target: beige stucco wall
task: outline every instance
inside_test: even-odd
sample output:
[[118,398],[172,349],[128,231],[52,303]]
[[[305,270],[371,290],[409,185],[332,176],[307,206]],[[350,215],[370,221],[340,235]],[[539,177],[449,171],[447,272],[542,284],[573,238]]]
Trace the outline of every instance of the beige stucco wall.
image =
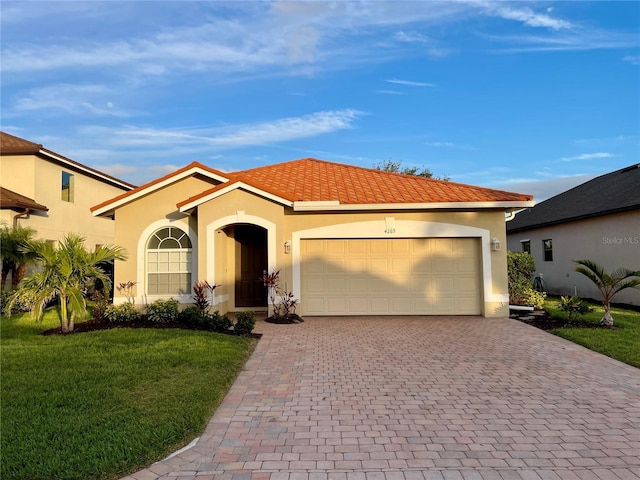
[[[39,203],[48,207],[48,212],[37,212],[19,220],[20,225],[33,227],[37,232],[37,237],[46,240],[60,240],[68,233],[80,233],[86,237],[86,247],[93,250],[96,245],[114,243],[114,222],[109,219],[93,217],[90,211],[91,206],[126,192],[124,190],[86,175],[79,171],[68,168],[34,155],[2,156],[0,158],[0,177],[2,186],[32,199]],[[61,200],[61,178],[63,170],[74,175],[74,202],[69,202]],[[1,218],[11,224],[15,213],[4,210]]]
[[[125,247],[128,253],[128,260],[124,262],[116,262],[114,285],[131,281],[138,282],[133,292],[136,296],[136,303],[153,302],[157,297],[146,297],[146,287],[144,249],[149,236],[159,229],[168,226],[176,226],[189,233],[193,248],[192,281],[200,280],[198,268],[198,231],[196,218],[178,211],[176,203],[212,186],[211,184],[194,177],[189,177],[157,190],[144,197],[140,198],[117,209],[115,215],[115,244]],[[125,295],[116,288],[114,292],[114,303],[121,303],[126,301]],[[178,299],[185,304],[191,301],[190,294]]]
[[[375,211],[360,213],[295,212],[278,203],[241,190],[234,190],[202,204],[189,216],[177,212],[176,203],[192,195],[203,187],[200,181],[189,178],[116,210],[116,242],[129,250],[130,260],[116,267],[116,283],[131,280],[138,281],[137,301],[144,301],[144,245],[150,233],[163,224],[174,224],[191,228],[195,262],[193,280],[204,280],[220,285],[216,290],[216,308],[223,312],[234,309],[235,247],[232,228],[224,228],[237,224],[258,224],[267,230],[269,270],[281,269],[281,282],[291,290],[295,289],[298,256],[296,250],[299,241],[315,229],[329,228],[333,232],[358,231],[362,225],[375,238],[397,238],[433,231],[443,236],[482,236],[484,261],[491,273],[489,278],[483,280],[484,300],[484,315],[490,317],[508,315],[508,304],[506,270],[506,239],[503,211],[461,212]],[[399,226],[396,233],[385,233],[383,224],[390,217]],[[504,245],[500,251],[490,251],[490,239],[496,237]],[[292,242],[294,251],[285,254],[284,245],[286,241]],[[116,291],[115,303],[125,301]]]
[[[567,295],[576,293],[583,298],[601,299],[599,293],[587,277],[574,271],[575,265],[572,260],[585,259],[592,260],[602,265],[609,272],[621,267],[640,271],[640,211],[632,211],[577,221],[510,234],[508,240],[508,248],[512,251],[522,251],[521,240],[530,240],[532,254],[536,263],[536,271],[542,274],[549,293],[556,295]],[[621,292],[614,298],[614,302],[640,305],[640,289],[628,289]],[[551,239],[553,243],[553,261],[543,261],[543,239]]]

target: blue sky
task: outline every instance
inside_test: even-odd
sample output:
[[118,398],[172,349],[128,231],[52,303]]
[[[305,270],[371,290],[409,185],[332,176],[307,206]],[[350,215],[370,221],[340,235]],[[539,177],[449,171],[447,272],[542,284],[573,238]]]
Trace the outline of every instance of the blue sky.
[[538,201],[598,175],[640,162],[640,2],[515,2],[479,0],[448,2],[119,2],[1,2],[1,123],[4,131],[35,141],[56,152],[139,185],[195,160],[226,172],[306,157],[311,157],[368,167],[388,159],[428,169],[453,181],[534,194]]

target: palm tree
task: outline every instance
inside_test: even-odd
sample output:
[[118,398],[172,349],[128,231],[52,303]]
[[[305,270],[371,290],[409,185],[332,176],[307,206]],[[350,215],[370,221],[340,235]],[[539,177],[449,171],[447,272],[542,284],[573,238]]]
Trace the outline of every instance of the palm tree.
[[11,274],[11,286],[14,290],[26,274],[27,265],[34,262],[35,259],[33,255],[24,251],[22,247],[28,242],[33,241],[37,231],[30,227],[25,227],[18,225],[11,227],[4,224],[0,228],[0,255],[2,263],[0,288],[4,289],[8,275]]
[[99,265],[103,262],[126,259],[126,253],[120,246],[104,246],[92,253],[87,251],[84,246],[84,236],[76,234],[69,234],[60,243],[56,249],[50,243],[28,242],[24,248],[25,252],[33,253],[40,265],[37,271],[23,280],[18,289],[10,298],[4,311],[9,314],[13,305],[21,295],[33,296],[35,300],[32,315],[37,319],[41,319],[47,303],[57,298],[62,333],[73,332],[76,315],[84,315],[87,310],[84,292],[90,280],[101,280],[106,290],[110,285],[110,279]]
[[576,260],[573,262],[579,265],[575,267],[576,271],[588,277],[596,286],[602,296],[605,313],[600,322],[601,325],[609,326],[613,326],[613,317],[611,316],[610,305],[612,298],[619,292],[627,288],[634,288],[640,285],[640,278],[633,279],[633,277],[640,277],[640,271],[633,271],[625,268],[621,268],[616,270],[610,274],[606,272],[602,266],[590,260]]

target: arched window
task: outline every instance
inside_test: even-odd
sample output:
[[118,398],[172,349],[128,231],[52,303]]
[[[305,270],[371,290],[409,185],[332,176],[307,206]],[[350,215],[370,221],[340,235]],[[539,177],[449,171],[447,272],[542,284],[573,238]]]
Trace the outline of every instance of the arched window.
[[150,237],[147,243],[147,293],[151,295],[187,295],[191,293],[191,267],[192,245],[187,233],[176,227],[166,227],[158,230]]

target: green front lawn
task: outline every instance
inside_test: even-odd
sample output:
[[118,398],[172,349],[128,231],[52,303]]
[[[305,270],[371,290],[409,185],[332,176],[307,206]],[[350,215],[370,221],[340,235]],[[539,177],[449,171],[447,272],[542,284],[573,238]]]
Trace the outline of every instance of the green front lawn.
[[54,311],[49,311],[41,323],[36,324],[28,314],[0,319],[0,363],[2,378],[0,389],[1,452],[0,477],[10,479],[108,479],[117,478],[150,464],[183,446],[201,433],[252,351],[254,340],[207,332],[172,329],[117,329],[63,336],[40,336],[41,331],[60,325]]
[[[561,328],[549,331],[554,334],[623,362],[640,368],[640,312],[621,308],[612,308],[611,312],[614,319],[614,329],[592,328]],[[601,304],[590,303],[592,311],[578,318],[587,323],[598,324],[604,313],[604,309]],[[545,309],[554,318],[566,318],[566,314],[560,310],[560,302],[558,298],[549,298],[545,304]]]

